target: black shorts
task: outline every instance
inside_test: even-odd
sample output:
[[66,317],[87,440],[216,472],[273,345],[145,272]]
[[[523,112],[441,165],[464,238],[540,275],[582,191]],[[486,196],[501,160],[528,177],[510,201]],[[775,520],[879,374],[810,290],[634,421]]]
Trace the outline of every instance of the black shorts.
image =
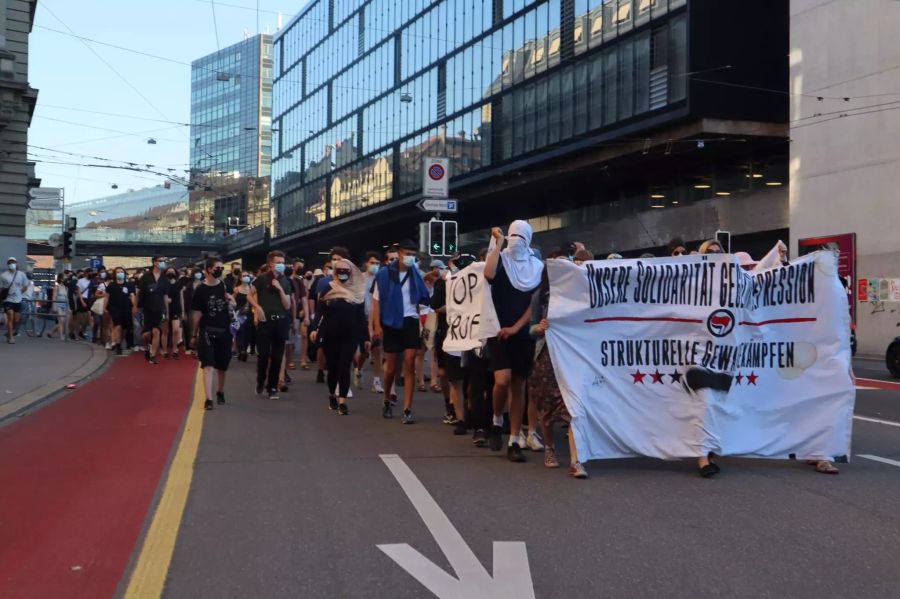
[[383,327],[383,340],[384,352],[394,354],[402,353],[406,350],[418,350],[421,346],[420,322],[418,317],[406,317],[403,321],[403,327],[398,329],[387,327]]
[[16,313],[21,313],[22,309],[22,304],[18,302],[3,301],[3,307],[4,311],[12,311]]
[[444,371],[448,381],[453,382],[464,380],[465,376],[465,371],[462,365],[462,358],[445,353],[447,352],[440,351],[438,356],[443,355],[443,365],[439,365]]
[[143,328],[144,332],[150,332],[154,329],[160,329],[163,318],[163,313],[146,309],[143,310]]
[[217,370],[223,371],[227,370],[232,357],[232,336],[229,329],[217,329],[213,330],[201,328],[200,330],[197,351],[197,355],[200,362],[201,368],[211,367]]
[[514,375],[524,378],[530,375],[534,360],[535,342],[527,335],[516,335],[503,341],[493,338],[488,341],[488,346],[490,353],[490,369],[494,372],[502,370],[511,370]]
[[112,322],[114,326],[118,326],[127,327],[129,322],[132,317],[130,311],[126,310],[111,310],[110,315]]

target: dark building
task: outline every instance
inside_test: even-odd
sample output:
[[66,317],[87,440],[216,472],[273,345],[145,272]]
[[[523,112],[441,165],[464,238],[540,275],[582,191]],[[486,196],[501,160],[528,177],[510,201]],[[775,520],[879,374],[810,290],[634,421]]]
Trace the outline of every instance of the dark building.
[[579,239],[598,253],[658,251],[673,235],[701,241],[723,228],[733,232],[736,246],[758,252],[788,234],[787,163],[788,3],[778,0],[747,2],[712,0],[545,0],[337,1],[315,0],[275,37],[273,180],[277,246],[307,254],[340,242],[358,251],[414,235],[425,216],[413,207],[421,196],[422,158],[441,155],[451,159],[451,194],[460,200],[459,221],[464,243],[474,247],[486,242],[488,228],[520,217],[532,221],[537,243],[549,249],[567,239]]
[[[269,222],[268,190],[271,170],[272,136],[272,35],[260,34],[192,62],[191,99],[191,176],[190,217],[192,229],[197,232],[225,231],[230,223],[243,227]],[[262,202],[258,197],[260,190],[265,190],[266,196]]]

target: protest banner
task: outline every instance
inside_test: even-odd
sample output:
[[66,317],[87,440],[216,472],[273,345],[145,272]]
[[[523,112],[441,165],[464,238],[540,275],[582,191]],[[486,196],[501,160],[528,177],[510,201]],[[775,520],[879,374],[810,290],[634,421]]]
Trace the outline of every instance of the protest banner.
[[443,345],[444,351],[451,352],[469,351],[481,347],[483,340],[495,336],[500,328],[494,308],[489,284],[486,283],[484,276],[484,262],[476,262],[455,274],[447,281],[447,295],[446,300],[448,324],[448,330]]
[[828,458],[849,455],[855,388],[850,375],[849,315],[834,253],[817,251],[787,265],[748,273],[729,255],[689,256],[643,260],[592,261],[580,266],[561,260],[548,260],[551,292],[547,340],[558,381],[570,414],[579,458],[587,459],[647,456],[667,459],[715,454],[775,458]]

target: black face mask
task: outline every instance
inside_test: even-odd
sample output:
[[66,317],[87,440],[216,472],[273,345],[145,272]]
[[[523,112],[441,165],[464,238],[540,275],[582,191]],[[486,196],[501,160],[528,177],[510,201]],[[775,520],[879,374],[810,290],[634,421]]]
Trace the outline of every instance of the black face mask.
[[304,279],[305,278],[307,280],[311,280],[313,278],[312,275],[305,275]]
[[284,274],[285,276],[289,277],[293,275],[293,268],[291,267],[286,267]]
[[212,276],[217,279],[221,277],[223,272],[223,268],[221,267],[217,267],[219,268],[214,268],[212,272]]

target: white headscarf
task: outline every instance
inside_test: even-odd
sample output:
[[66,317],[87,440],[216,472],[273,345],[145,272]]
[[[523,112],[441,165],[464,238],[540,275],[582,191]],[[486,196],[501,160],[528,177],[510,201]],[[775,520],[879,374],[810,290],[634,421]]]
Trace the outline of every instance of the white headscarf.
[[[536,257],[530,247],[532,236],[532,227],[526,222],[519,219],[511,223],[507,237],[508,244],[501,254],[501,259],[505,270],[513,287],[519,291],[528,292],[532,291],[540,285],[544,266],[542,261]],[[495,243],[492,238],[491,245]]]
[[[337,299],[342,299],[353,304],[364,304],[366,287],[365,280],[361,272],[351,261],[344,259],[340,259],[334,270],[333,279],[330,283],[330,290],[326,292],[322,299],[326,301]],[[340,282],[337,277],[337,269],[345,269],[350,270],[350,277],[347,282]]]

